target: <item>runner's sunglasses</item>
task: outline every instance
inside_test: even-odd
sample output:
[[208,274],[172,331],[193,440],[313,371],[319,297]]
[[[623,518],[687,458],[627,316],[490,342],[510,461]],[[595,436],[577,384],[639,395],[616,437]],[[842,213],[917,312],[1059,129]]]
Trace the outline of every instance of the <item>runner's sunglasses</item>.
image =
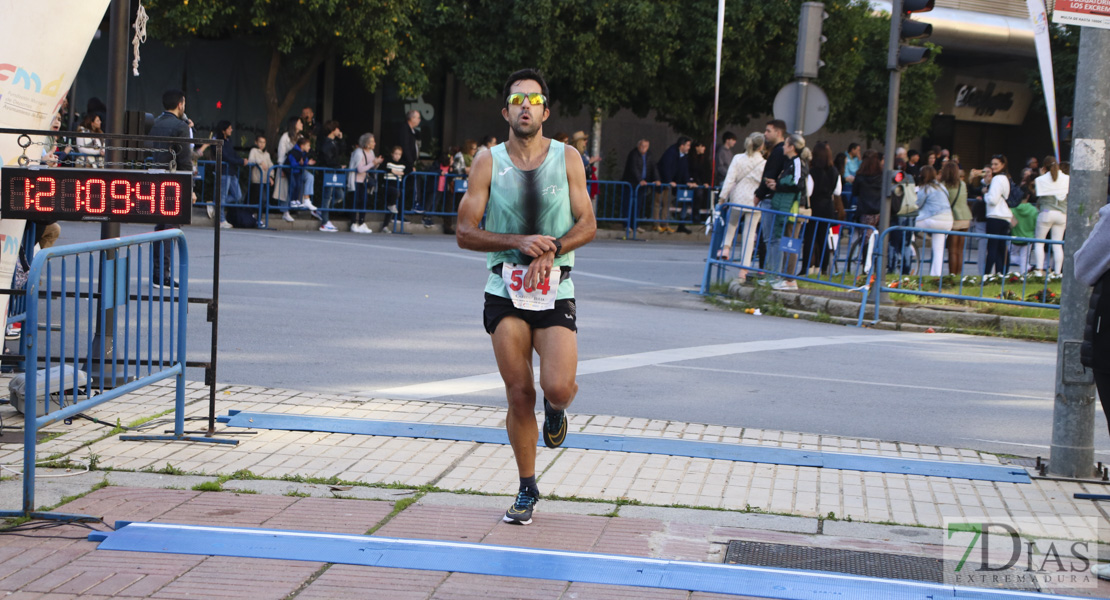
[[510,105],[523,105],[526,99],[532,105],[545,105],[548,99],[541,93],[524,93],[518,92],[510,94],[507,98],[507,103]]

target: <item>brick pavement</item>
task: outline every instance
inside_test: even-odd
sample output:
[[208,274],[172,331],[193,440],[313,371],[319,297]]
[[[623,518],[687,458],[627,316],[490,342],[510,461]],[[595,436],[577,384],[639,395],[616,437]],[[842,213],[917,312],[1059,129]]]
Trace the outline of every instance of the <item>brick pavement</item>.
[[[522,528],[499,523],[516,485],[510,448],[500,445],[300,432],[260,431],[235,446],[158,442],[121,442],[104,427],[80,420],[47,428],[58,436],[39,445],[39,458],[56,454],[80,464],[93,460],[115,484],[71,502],[58,510],[103,515],[106,521],[131,520],[363,533],[378,527],[376,535],[475,542],[713,562],[721,562],[728,540],[744,540],[935,557],[941,556],[941,517],[1003,514],[1031,519],[1031,534],[1052,539],[1106,541],[1110,518],[1096,503],[1072,500],[1073,492],[1107,493],[1102,485],[1040,480],[1023,485],[599,451],[539,449],[538,468],[541,490],[575,502],[540,502],[535,525]],[[77,526],[31,532],[31,537],[0,536],[0,591],[4,598],[137,597],[168,598],[469,598],[710,598],[702,594],[422,571],[393,570],[304,562],[96,552]],[[1000,462],[997,456],[964,449],[608,416],[572,415],[572,431],[685,439],[992,464]],[[219,413],[232,409],[502,427],[504,410],[453,404],[363,398],[226,385],[219,393]],[[160,384],[96,409],[94,417],[128,424],[172,407],[172,386]],[[182,471],[214,478],[245,470],[268,481],[225,480],[223,493],[185,490],[203,479],[174,475]],[[68,479],[39,480],[39,501],[69,480],[86,490],[106,475],[98,471]],[[188,417],[207,414],[206,389],[190,383]],[[19,469],[22,444],[0,441],[0,464]],[[397,499],[419,498],[385,523]],[[6,425],[20,422],[10,407],[0,405]],[[164,471],[166,475],[131,475],[120,471]],[[330,479],[341,487],[300,482]],[[1092,593],[1110,598],[1110,583]],[[15,479],[0,482],[10,490]]]

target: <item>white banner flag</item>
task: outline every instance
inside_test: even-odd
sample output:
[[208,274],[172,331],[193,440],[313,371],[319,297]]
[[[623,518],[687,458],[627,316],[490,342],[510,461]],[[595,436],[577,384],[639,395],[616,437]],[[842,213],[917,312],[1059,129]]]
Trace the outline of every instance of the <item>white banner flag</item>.
[[[45,130],[50,128],[51,122],[68,92],[108,6],[110,0],[84,0],[77,2],[70,0],[0,0],[0,83],[0,127]],[[0,218],[0,287],[6,288],[11,285],[26,221]],[[15,165],[23,152],[16,135],[0,135],[0,165]],[[44,146],[32,145],[26,151],[33,164],[41,158]],[[0,296],[0,315],[7,316],[8,296]],[[1,190],[0,199],[7,199],[7,190]],[[34,142],[43,142],[46,138],[36,138]]]
[[1053,67],[1051,53],[1049,27],[1044,0],[1027,0],[1027,4],[1031,22],[1035,33],[1035,41],[1045,98],[1046,106],[1056,159],[1060,161],[1058,126]]
[[711,150],[711,185],[717,185],[718,178],[723,178],[725,174],[718,174],[715,170],[716,162],[718,117],[720,89],[721,67],[723,47],[723,38],[725,14],[725,0],[719,0],[718,15],[716,57],[715,86],[715,92],[713,116],[713,139],[710,146]]

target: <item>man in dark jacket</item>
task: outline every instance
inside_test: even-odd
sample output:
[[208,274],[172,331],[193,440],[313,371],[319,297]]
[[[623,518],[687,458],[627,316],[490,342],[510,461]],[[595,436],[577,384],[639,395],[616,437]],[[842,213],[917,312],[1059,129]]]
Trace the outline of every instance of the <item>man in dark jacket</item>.
[[[164,110],[154,121],[148,135],[155,137],[179,137],[184,140],[179,143],[153,143],[153,157],[156,168],[171,168],[176,171],[193,172],[193,162],[190,126],[185,117],[185,94],[178,90],[169,90],[164,93],[162,100]],[[172,275],[170,243],[154,244],[152,261],[154,269],[152,280],[155,287],[178,287]],[[171,224],[157,224],[155,231],[178,227]],[[195,192],[191,200],[195,202]]]
[[[658,186],[660,182],[656,164],[650,152],[650,142],[646,139],[642,139],[637,142],[637,146],[629,152],[623,174],[622,179],[630,184],[636,197],[636,203],[635,207],[630,206],[631,196],[623,197],[621,218],[627,218],[637,208],[643,205],[651,188],[645,187],[652,183]],[[626,233],[631,234],[631,230]]]
[[340,151],[339,142],[344,137],[337,121],[331,120],[323,124],[322,132],[324,136],[319,145],[320,164],[327,169],[335,169],[336,171],[325,171],[323,189],[319,213],[321,222],[320,231],[335,232],[339,230],[330,222],[329,209],[342,203],[346,192],[346,176],[338,171],[344,167],[340,160]]
[[[216,127],[216,138],[222,141],[222,147],[221,160],[222,164],[221,185],[221,203],[220,226],[224,228],[231,228],[231,224],[226,220],[227,204],[242,204],[243,196],[239,181],[240,169],[246,162],[236,153],[231,136],[233,131],[233,127],[229,120],[221,120]],[[210,219],[214,218],[214,208],[212,204],[207,207],[207,212]]]
[[[785,165],[786,161],[783,148],[787,128],[785,122],[781,120],[772,120],[766,124],[764,134],[766,146],[771,147],[761,178],[761,182],[755,193],[757,206],[767,210],[771,210],[771,198],[775,191],[768,186],[768,182],[777,180]],[[761,231],[760,248],[760,265],[763,266],[766,255],[764,240],[771,238],[776,220],[767,216],[761,219],[760,226]]]
[[690,182],[690,176],[687,156],[691,146],[692,140],[685,136],[680,136],[675,144],[667,148],[657,164],[660,182],[670,185],[671,190],[660,190],[656,195],[654,203],[653,218],[657,220],[656,232],[672,233],[676,231],[665,223],[670,220],[671,205],[672,201],[671,194],[675,193],[678,185],[687,186]]
[[[419,149],[420,143],[416,131],[422,120],[421,111],[413,109],[406,114],[406,122],[399,127],[395,143],[403,148],[401,162],[405,167],[405,176],[415,171],[416,164],[419,158]],[[413,212],[420,214],[424,213],[423,196],[419,178],[411,178],[412,184],[405,187],[405,204],[412,202]],[[426,217],[422,221],[427,228],[431,226],[431,219]]]

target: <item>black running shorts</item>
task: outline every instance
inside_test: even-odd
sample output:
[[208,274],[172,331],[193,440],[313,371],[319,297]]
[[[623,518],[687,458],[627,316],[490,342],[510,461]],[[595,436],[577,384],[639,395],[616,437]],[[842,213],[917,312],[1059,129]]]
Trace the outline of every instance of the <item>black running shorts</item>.
[[577,333],[575,299],[556,300],[553,310],[537,311],[522,310],[515,307],[510,299],[486,293],[483,320],[486,331],[492,335],[496,329],[501,320],[508,316],[517,317],[524,321],[533,329],[561,326]]

